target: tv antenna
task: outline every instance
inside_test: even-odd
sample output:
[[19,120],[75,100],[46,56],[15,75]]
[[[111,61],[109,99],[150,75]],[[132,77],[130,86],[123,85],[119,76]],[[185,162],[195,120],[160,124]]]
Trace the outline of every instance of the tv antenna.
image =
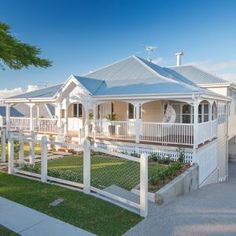
[[44,81],[46,82],[38,82],[37,86],[41,87],[42,88],[47,88],[49,84],[49,81]]
[[147,60],[148,59],[151,63],[152,61],[151,55],[156,51],[157,47],[153,46],[145,46],[145,50],[148,56]]

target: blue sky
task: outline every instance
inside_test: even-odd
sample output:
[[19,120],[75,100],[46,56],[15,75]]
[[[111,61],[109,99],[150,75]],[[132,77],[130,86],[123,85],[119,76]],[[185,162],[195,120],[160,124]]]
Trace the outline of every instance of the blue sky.
[[159,1],[123,0],[110,1],[102,0],[93,1],[49,0],[34,1],[30,0],[0,0],[0,21],[7,23],[12,26],[12,32],[21,40],[42,48],[42,56],[53,60],[53,66],[48,69],[31,68],[20,71],[0,70],[0,89],[20,87],[25,87],[29,84],[42,84],[46,83],[50,85],[63,82],[71,74],[82,74],[133,54],[145,57],[144,45],[150,45],[157,46],[157,50],[152,57],[162,65],[175,65],[175,52],[183,50],[185,54],[183,59],[183,63],[195,63],[202,67],[227,78],[236,78],[236,0],[200,0],[196,1],[166,0]]

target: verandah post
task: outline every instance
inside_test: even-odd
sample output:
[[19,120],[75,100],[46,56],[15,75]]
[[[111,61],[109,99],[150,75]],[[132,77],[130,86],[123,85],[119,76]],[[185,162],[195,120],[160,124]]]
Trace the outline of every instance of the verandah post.
[[140,216],[145,217],[147,216],[148,212],[148,158],[147,154],[141,154],[140,161]]
[[83,178],[84,190],[83,188],[84,193],[90,193],[91,179],[91,173],[90,166],[91,158],[90,145],[90,141],[87,139],[85,139],[83,145]]
[[14,172],[14,141],[12,136],[10,132],[8,138],[8,172],[9,174],[13,174]]
[[140,143],[141,127],[141,119],[140,115],[141,111],[141,104],[142,103],[138,102],[134,104],[135,112],[135,141],[136,143]]
[[193,131],[194,133],[194,137],[193,154],[193,158],[192,163],[197,163],[197,151],[199,142],[198,137],[199,139],[199,133],[198,116],[198,112],[199,102],[198,98],[195,98],[194,101],[194,127]]
[[41,139],[41,182],[46,182],[47,180],[47,168],[48,170],[47,161],[47,156],[48,152],[47,145],[47,136],[43,136]]
[[6,131],[7,130],[3,129],[1,131],[1,149],[2,147],[1,154],[1,158],[2,162],[6,162]]

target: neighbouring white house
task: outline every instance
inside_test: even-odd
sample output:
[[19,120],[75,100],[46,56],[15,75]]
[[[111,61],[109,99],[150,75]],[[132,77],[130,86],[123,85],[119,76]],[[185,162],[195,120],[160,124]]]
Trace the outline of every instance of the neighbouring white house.
[[[59,139],[74,142],[80,142],[86,137],[91,137],[94,144],[104,148],[112,148],[124,152],[150,153],[155,151],[161,156],[177,159],[180,153],[184,153],[186,161],[199,164],[199,180],[200,186],[211,182],[224,181],[228,175],[228,139],[236,135],[236,130],[227,126],[233,126],[235,110],[233,108],[236,104],[234,100],[234,85],[192,66],[181,66],[179,62],[177,67],[161,67],[137,56],[132,56],[84,75],[80,76],[72,75],[62,84],[3,99],[7,107],[6,118],[6,129],[21,129],[26,132],[33,130],[40,134],[53,134]],[[10,106],[14,104],[27,104],[29,108],[29,118],[10,117]],[[40,118],[40,112],[38,107],[47,104],[55,109],[55,115],[50,118]],[[32,112],[36,108],[36,115]]]

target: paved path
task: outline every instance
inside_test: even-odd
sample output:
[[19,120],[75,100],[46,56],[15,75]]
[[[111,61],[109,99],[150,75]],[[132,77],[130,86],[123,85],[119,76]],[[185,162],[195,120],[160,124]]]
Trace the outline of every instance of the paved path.
[[176,198],[174,201],[166,205],[159,207],[150,204],[149,216],[148,217],[126,233],[127,236],[139,235],[152,236],[167,236],[171,235],[178,236],[198,235],[196,236],[206,235],[211,236],[236,235],[236,163],[231,163],[229,169],[229,174],[230,178],[228,182],[208,185],[188,195]]
[[44,214],[32,209],[11,201],[4,198],[0,197],[0,224],[17,233],[23,236],[65,236],[92,236],[92,234],[79,228],[66,223],[56,219]]

